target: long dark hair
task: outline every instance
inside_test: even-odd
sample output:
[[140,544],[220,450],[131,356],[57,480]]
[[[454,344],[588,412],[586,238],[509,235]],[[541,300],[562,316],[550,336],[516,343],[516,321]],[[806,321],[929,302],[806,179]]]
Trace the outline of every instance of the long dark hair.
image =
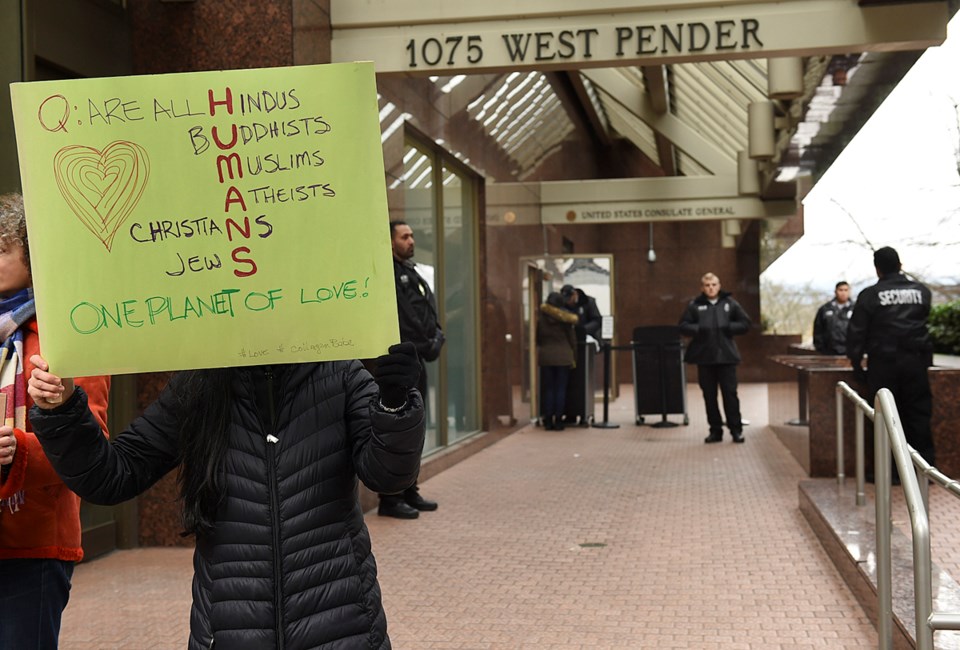
[[178,400],[179,444],[182,456],[177,479],[183,506],[182,516],[185,535],[202,536],[213,532],[216,513],[225,492],[223,462],[228,440],[228,428],[232,398],[231,384],[235,375],[233,369],[207,369],[183,372],[177,379],[175,386]]

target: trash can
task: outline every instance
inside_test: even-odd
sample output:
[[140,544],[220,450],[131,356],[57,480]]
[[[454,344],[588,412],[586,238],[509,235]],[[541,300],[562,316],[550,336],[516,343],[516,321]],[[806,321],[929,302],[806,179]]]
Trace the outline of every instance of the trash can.
[[682,341],[679,326],[646,326],[634,328],[631,344],[633,348],[633,370],[636,424],[644,424],[644,414],[661,414],[661,420],[651,426],[658,427],[678,426],[667,419],[667,414],[683,414],[683,425],[689,425],[686,402],[686,382]]

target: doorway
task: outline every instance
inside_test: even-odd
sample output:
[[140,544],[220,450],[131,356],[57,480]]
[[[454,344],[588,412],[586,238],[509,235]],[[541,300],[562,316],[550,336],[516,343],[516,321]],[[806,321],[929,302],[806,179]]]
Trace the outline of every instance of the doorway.
[[[601,315],[605,320],[610,320],[608,329],[613,331],[612,322],[615,308],[614,285],[614,260],[612,255],[571,254],[559,256],[520,257],[523,335],[523,368],[521,389],[523,401],[529,404],[531,420],[536,421],[539,416],[539,391],[536,340],[536,324],[540,305],[551,291],[559,291],[566,284],[572,285],[595,300]],[[588,340],[588,350],[593,356],[590,360],[590,377],[593,388],[591,392],[593,402],[603,397],[603,367],[598,358],[599,341]],[[618,397],[618,387],[614,381],[610,389],[610,399]],[[616,359],[611,357],[611,376],[616,376]],[[587,404],[587,413],[592,413],[592,404]],[[615,346],[616,342],[613,337],[608,341]]]

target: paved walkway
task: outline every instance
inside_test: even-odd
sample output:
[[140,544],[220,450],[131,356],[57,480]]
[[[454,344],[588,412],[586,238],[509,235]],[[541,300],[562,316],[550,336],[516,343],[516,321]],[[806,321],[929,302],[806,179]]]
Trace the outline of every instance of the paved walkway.
[[[664,429],[634,426],[630,390],[611,407],[610,421],[623,423],[619,429],[577,428],[554,432],[528,427],[423,483],[423,494],[440,502],[440,509],[411,522],[368,516],[393,643],[398,650],[466,649],[470,650],[725,649],[787,650],[876,648],[876,634],[797,509],[797,484],[805,473],[766,425],[766,386],[741,386],[744,415],[753,423],[745,429],[746,444],[704,445],[706,427],[695,386],[689,391],[691,426]],[[63,624],[62,650],[184,648],[189,607],[190,550],[161,548],[118,552],[76,568],[73,596]]]

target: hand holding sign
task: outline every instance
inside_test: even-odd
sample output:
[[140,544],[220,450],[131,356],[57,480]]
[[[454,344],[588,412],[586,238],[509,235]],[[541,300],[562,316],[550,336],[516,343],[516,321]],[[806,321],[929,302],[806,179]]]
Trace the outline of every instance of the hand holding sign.
[[28,380],[27,391],[37,407],[46,410],[56,408],[72,396],[74,389],[74,383],[72,378],[62,378],[49,372],[49,365],[40,355],[33,355],[30,360],[34,367]]

